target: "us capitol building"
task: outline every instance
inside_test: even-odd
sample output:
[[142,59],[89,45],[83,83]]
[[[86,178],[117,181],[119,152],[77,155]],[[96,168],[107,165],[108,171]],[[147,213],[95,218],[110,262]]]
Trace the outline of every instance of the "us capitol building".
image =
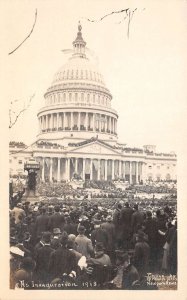
[[40,177],[42,181],[60,182],[63,180],[69,181],[75,178],[80,178],[84,180],[121,180],[136,184],[148,180],[176,180],[176,157],[175,153],[157,153],[154,145],[147,145],[140,148],[131,148],[118,142],[117,130],[118,114],[116,110],[112,108],[112,96],[105,84],[102,76],[97,68],[91,63],[86,54],[85,48],[86,44],[82,36],[82,28],[79,23],[77,36],[73,43],[73,49],[72,54],[67,63],[58,70],[55,75],[52,84],[47,90],[44,96],[45,100],[45,106],[40,109],[38,113],[39,129],[36,142],[27,148],[23,143],[10,142],[10,175],[24,174],[24,164],[31,156],[40,162]]

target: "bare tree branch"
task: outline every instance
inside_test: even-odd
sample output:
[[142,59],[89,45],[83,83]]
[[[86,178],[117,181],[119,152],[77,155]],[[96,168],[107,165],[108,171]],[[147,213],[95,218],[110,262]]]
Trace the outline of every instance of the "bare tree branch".
[[37,8],[35,12],[35,17],[33,25],[31,30],[27,37],[12,51],[9,53],[7,54],[10,55],[16,51],[26,40],[30,37],[34,29],[36,23],[37,17]]
[[105,18],[113,14],[117,14],[125,12],[126,12],[126,14],[129,9],[128,7],[127,9],[123,9],[118,11],[114,11],[110,13],[105,15],[98,20],[89,20],[91,19],[87,18],[86,17],[87,21],[92,22],[99,22],[103,20]]
[[35,94],[33,94],[30,98],[28,103],[27,106],[20,110],[18,114],[16,116],[13,122],[12,119],[12,114],[15,114],[15,112],[10,109],[9,110],[9,129],[11,129],[16,123],[21,114],[29,108],[32,100],[34,98]]
[[127,13],[128,17],[128,24],[127,35],[129,39],[130,24],[131,21],[133,17],[134,13],[137,9],[136,7],[133,11],[130,11],[130,9]]
[[[127,36],[129,39],[130,25],[131,21],[133,17],[134,13],[137,9],[136,7],[134,10],[129,9],[131,8],[125,8],[127,9],[123,9],[118,11],[114,11],[110,13],[105,15],[99,19],[97,20],[92,20],[88,18],[86,18],[87,21],[92,22],[99,22],[103,20],[105,18],[114,14],[121,14],[125,13],[125,15],[123,19],[119,22],[116,24],[121,24],[123,22],[128,18]],[[143,11],[145,9],[144,7]]]

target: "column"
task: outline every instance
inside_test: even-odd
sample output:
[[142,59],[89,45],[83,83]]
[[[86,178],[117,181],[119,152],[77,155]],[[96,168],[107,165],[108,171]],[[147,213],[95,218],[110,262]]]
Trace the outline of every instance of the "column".
[[59,114],[57,113],[56,119],[57,117],[56,124],[56,128],[58,131],[59,123]]
[[142,176],[143,184],[146,180],[146,163],[144,162],[142,162]]
[[138,162],[136,162],[136,184],[138,184]]
[[95,133],[96,129],[96,113],[94,113],[93,116],[93,130]]
[[140,179],[140,183],[142,180],[142,162],[139,162],[139,166],[140,174],[139,173]]
[[108,128],[107,123],[107,116],[105,114],[105,122],[104,126],[104,130],[106,133]]
[[101,132],[101,114],[99,114],[99,132]]
[[132,184],[132,164],[130,160],[129,165],[130,163],[129,174],[130,180],[129,178],[129,183]]
[[66,180],[69,181],[70,179],[70,158],[67,158],[66,161]]
[[88,128],[88,113],[86,113],[85,122],[86,131]]
[[72,112],[70,112],[70,129],[71,131],[73,126],[72,125]]
[[78,130],[80,130],[80,112],[78,112],[78,120],[77,127],[78,125]]
[[54,159],[50,158],[50,182],[52,182],[52,170],[53,164],[53,160]]
[[78,158],[75,158],[75,173],[78,174]]
[[93,178],[93,163],[91,158],[90,160],[90,180],[94,179]]
[[57,181],[60,182],[60,158],[58,158],[58,162],[57,171]]
[[64,130],[67,126],[67,119],[66,112],[64,112]]
[[64,117],[65,119],[64,114],[63,112],[61,115],[61,120],[62,124],[61,125],[64,130]]
[[83,178],[81,179],[85,180],[85,158],[83,158],[83,163],[82,176]]
[[45,160],[43,157],[42,162],[42,167],[43,165],[42,170],[42,180],[44,183],[45,179]]
[[123,177],[125,180],[125,161],[123,161]]
[[104,170],[105,177],[106,182],[107,180],[107,160],[105,160],[105,172]]
[[98,159],[98,180],[100,180],[100,159]]
[[51,114],[51,128],[55,127],[54,126],[54,114]]
[[120,159],[119,162],[119,178],[123,177],[121,176],[122,174],[122,163]]
[[112,180],[114,180],[114,160],[112,160]]
[[46,115],[46,123],[47,121],[46,127],[48,130],[49,126],[49,115]]

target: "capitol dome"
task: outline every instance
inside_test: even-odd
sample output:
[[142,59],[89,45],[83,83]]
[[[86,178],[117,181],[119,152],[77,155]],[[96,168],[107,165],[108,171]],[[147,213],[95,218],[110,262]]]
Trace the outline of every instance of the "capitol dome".
[[54,86],[65,83],[72,82],[79,82],[77,81],[84,83],[85,81],[90,83],[91,84],[95,84],[96,86],[98,85],[102,87],[105,87],[103,76],[100,73],[98,69],[94,65],[90,63],[89,59],[85,57],[74,57],[72,56],[67,63],[58,70],[54,76],[53,83],[52,81],[52,86]]
[[[83,140],[83,135],[80,131],[84,132],[84,139],[90,138],[99,134],[99,137],[105,141],[115,142],[117,138],[117,120],[118,116],[116,111],[111,108],[111,104],[112,96],[105,84],[103,77],[98,69],[89,59],[86,55],[85,50],[86,43],[82,36],[82,28],[79,23],[77,36],[73,43],[72,55],[66,64],[61,67],[55,74],[52,83],[45,93],[45,106],[40,110],[38,115],[40,127],[39,138],[51,140],[57,140],[60,144],[66,137],[66,142],[72,138],[78,140]],[[76,136],[72,133],[68,133],[76,131]]]

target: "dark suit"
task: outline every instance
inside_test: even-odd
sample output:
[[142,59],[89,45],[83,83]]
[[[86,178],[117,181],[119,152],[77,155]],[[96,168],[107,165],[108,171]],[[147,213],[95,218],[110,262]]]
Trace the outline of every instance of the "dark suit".
[[97,242],[98,243],[99,242],[103,244],[104,247],[107,251],[108,247],[108,236],[105,230],[101,228],[98,228],[94,229],[91,233],[91,240],[93,245],[95,246]]
[[44,232],[48,231],[49,227],[48,229],[49,223],[49,217],[45,214],[41,214],[43,215],[40,215],[36,217],[35,228],[35,233],[38,238],[40,238],[42,236],[42,232]]
[[65,219],[64,214],[58,213],[60,212],[55,212],[54,214],[50,216],[49,221],[49,228],[51,231],[55,228],[60,228],[62,232],[64,227],[65,221]]
[[120,221],[122,225],[121,225],[123,229],[123,239],[126,244],[127,245],[123,245],[126,246],[128,249],[128,242],[129,242],[132,231],[131,224],[132,216],[133,212],[134,212],[132,208],[128,207],[126,207],[122,209],[120,213]]
[[140,276],[145,276],[148,271],[149,263],[150,252],[150,248],[148,244],[146,242],[142,241],[143,242],[137,242],[135,246],[134,260],[134,264],[138,271]]
[[50,245],[44,245],[44,246],[39,249],[38,249],[35,260],[36,260],[36,267],[35,269],[36,279],[39,280],[46,282],[49,282],[49,259],[51,254],[54,250],[52,249]]
[[76,258],[75,254],[68,249],[62,246],[63,247],[59,247],[56,251],[52,252],[50,257],[49,264],[49,271],[52,277],[52,279],[62,277],[62,276],[64,273],[69,274],[72,270],[76,271],[77,266],[76,263]]
[[142,225],[144,220],[144,213],[139,211],[138,209],[137,211],[136,211],[132,214],[132,218],[131,225],[133,232],[136,232],[137,228],[138,225]]

